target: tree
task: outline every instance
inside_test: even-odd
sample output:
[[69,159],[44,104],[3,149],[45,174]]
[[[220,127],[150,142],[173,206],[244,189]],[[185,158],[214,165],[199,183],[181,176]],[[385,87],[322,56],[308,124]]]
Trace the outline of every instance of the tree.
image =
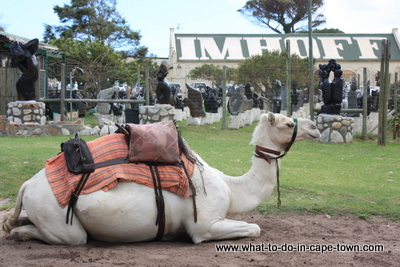
[[[219,66],[211,64],[205,64],[203,65],[195,68],[191,70],[187,76],[189,78],[195,79],[198,78],[209,80],[217,87],[221,87],[222,86],[223,78],[223,71],[222,66]],[[228,67],[226,71],[226,77],[227,81],[232,81],[236,80],[236,69],[234,68],[230,68]]]
[[[251,0],[246,2],[246,5],[237,11],[254,23],[262,27],[266,27],[277,33],[294,33],[298,31],[308,29],[308,0]],[[316,28],[326,22],[325,16],[321,13],[317,13],[318,9],[324,5],[324,0],[312,0],[312,4],[311,11],[313,15],[312,22],[312,28]],[[305,23],[300,24],[301,22]]]
[[[323,29],[315,29],[311,32],[314,33],[344,33],[344,32],[336,28],[325,28]],[[297,33],[308,33],[308,29],[307,31],[300,31]]]
[[53,9],[58,16],[63,25],[59,26],[52,26],[45,23],[44,42],[48,42],[60,38],[68,38],[74,40],[93,42],[99,40],[116,49],[121,48],[128,48],[130,56],[145,56],[147,53],[147,48],[143,46],[139,47],[141,36],[138,32],[131,30],[129,25],[125,19],[121,17],[116,8],[117,0],[72,0],[70,5],[65,4],[63,7],[56,5]]
[[[263,91],[262,87],[264,87],[266,95],[268,96],[272,94],[272,90],[275,80],[280,80],[282,83],[286,83],[286,52],[272,51],[267,51],[262,53],[262,55],[256,55],[244,60],[239,63],[238,70],[238,82],[241,83],[249,82],[254,87],[255,91],[261,95]],[[291,77],[293,81],[297,81],[298,84],[307,84],[308,80],[308,58],[302,59],[297,55],[292,54],[290,58],[291,62]]]

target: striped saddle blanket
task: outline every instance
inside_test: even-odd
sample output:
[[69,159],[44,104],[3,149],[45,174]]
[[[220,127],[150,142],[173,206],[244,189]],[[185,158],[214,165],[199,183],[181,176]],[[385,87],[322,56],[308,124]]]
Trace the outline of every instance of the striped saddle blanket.
[[[150,169],[145,163],[125,163],[98,168],[91,174],[81,194],[87,194],[99,190],[107,191],[112,189],[120,182],[133,182],[145,185],[150,187],[154,187]],[[81,178],[81,174],[74,174],[69,172],[63,151],[57,156],[47,160],[45,166],[45,170],[47,178],[59,205],[63,208],[69,203],[70,197]],[[182,166],[174,165],[170,165],[158,166],[162,188],[171,192],[185,197],[189,197],[189,184],[188,179],[192,177],[194,170],[194,163],[187,158],[182,152],[182,159],[190,177],[187,177],[185,172]],[[95,164],[113,159],[126,157],[128,154],[128,145],[125,135],[116,133],[104,136],[87,143]]]

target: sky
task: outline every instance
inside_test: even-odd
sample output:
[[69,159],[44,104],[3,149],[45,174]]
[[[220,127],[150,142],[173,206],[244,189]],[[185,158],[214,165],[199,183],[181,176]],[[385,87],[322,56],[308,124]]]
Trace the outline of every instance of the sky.
[[[199,33],[220,34],[275,34],[272,30],[255,25],[236,11],[245,5],[246,0],[201,0],[197,1],[185,0],[146,0],[117,0],[117,11],[126,19],[132,30],[139,31],[142,37],[140,44],[149,48],[149,52],[159,57],[168,57],[168,53],[170,38],[170,28],[174,28],[176,33],[182,33],[195,34]],[[400,27],[400,21],[398,13],[400,9],[400,0],[325,0],[325,6],[319,10],[326,16],[327,23],[319,27],[320,29],[327,28],[336,28],[348,33],[391,33],[392,29]],[[6,32],[30,39],[36,38],[43,40],[44,24],[55,25],[61,25],[58,17],[52,9],[56,5],[70,4],[71,0],[0,0],[0,26],[4,27]]]

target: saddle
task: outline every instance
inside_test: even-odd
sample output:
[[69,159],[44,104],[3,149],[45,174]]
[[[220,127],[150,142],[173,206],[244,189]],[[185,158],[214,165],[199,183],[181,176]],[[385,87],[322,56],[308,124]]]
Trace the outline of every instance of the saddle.
[[177,127],[173,121],[164,121],[147,125],[127,124],[123,126],[117,124],[118,129],[116,133],[121,133],[125,134],[127,143],[129,148],[127,158],[120,158],[94,164],[93,158],[85,141],[81,139],[76,134],[75,138],[61,144],[61,148],[64,153],[67,165],[69,171],[76,174],[83,174],[71,196],[68,206],[66,221],[67,225],[70,219],[72,225],[73,213],[70,213],[77,201],[80,194],[91,174],[97,168],[118,164],[122,164],[130,162],[135,163],[144,163],[149,167],[154,185],[155,199],[158,212],[156,220],[156,225],[158,225],[158,231],[155,240],[160,240],[163,235],[165,227],[165,208],[158,166],[173,165],[182,166],[188,179],[188,183],[193,197],[194,219],[197,223],[196,192],[184,163],[180,156],[183,152],[191,162],[195,163],[197,159],[190,153],[190,150],[178,131]]

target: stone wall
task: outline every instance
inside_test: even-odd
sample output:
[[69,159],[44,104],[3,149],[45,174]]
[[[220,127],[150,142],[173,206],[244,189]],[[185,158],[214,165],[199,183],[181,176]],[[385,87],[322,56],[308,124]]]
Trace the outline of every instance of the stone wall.
[[60,135],[74,135],[77,133],[80,135],[99,135],[101,129],[97,126],[93,127],[89,127],[82,124],[79,120],[76,122],[70,122],[66,121],[60,122],[51,122],[44,125],[34,124],[17,124],[8,120],[9,119],[0,118],[0,135],[21,136],[29,137],[32,136]]
[[164,105],[146,106],[140,106],[139,109],[139,116],[140,124],[148,124],[156,122],[164,121],[169,120],[174,120],[175,112],[175,108],[172,106],[168,104],[162,104]]
[[29,101],[20,101],[18,102],[9,102],[8,105],[7,115],[9,121],[19,124],[38,124],[43,125],[46,123],[45,108],[45,103],[41,102]]
[[353,133],[352,133],[354,125],[354,118],[348,117],[343,117],[336,115],[321,114],[316,117],[316,121],[317,127],[321,134],[319,141],[327,143],[347,143],[353,141]]

